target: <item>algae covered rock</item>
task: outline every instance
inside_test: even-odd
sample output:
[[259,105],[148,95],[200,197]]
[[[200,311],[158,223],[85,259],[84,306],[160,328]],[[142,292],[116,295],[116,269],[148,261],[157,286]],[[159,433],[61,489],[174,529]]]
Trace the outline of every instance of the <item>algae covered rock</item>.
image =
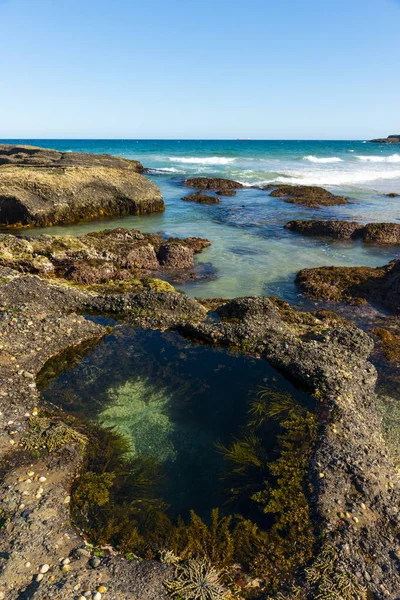
[[362,239],[363,243],[380,244],[390,244],[395,245],[400,243],[400,225],[396,223],[370,223],[363,225],[357,222],[340,221],[338,220],[330,221],[308,220],[294,220],[289,222],[285,226],[286,229],[309,236],[319,236],[328,237],[332,239],[341,239],[345,240],[356,239]]
[[199,189],[218,190],[221,192],[225,192],[227,190],[232,190],[239,189],[244,187],[242,183],[232,180],[223,178],[213,177],[193,177],[195,178],[190,178],[184,181],[184,185],[195,188]]
[[384,306],[395,313],[400,312],[400,260],[394,260],[382,267],[322,267],[302,270],[297,274],[296,281],[305,294],[314,298],[320,298],[325,300],[340,301],[372,302]]
[[0,224],[5,227],[41,227],[130,214],[145,214],[164,210],[165,206],[159,188],[142,175],[143,167],[138,161],[132,161],[107,155],[94,155],[82,153],[64,153],[27,146],[16,146],[0,145]]
[[220,200],[217,196],[213,196],[199,192],[194,192],[196,193],[190,194],[182,198],[182,200],[190,202],[195,202],[201,204],[208,204],[208,205],[221,203],[220,202]]
[[294,204],[298,204],[309,207],[330,206],[335,205],[348,204],[349,200],[345,197],[336,195],[321,187],[315,186],[279,184],[268,184],[260,189],[270,191],[270,196],[283,199],[286,202]]
[[325,236],[334,239],[349,239],[353,238],[354,234],[360,229],[361,225],[357,222],[337,221],[302,220],[291,220],[285,226],[286,229],[309,236]]
[[180,275],[180,280],[193,279],[194,255],[200,252],[211,243],[201,238],[192,238],[182,239],[172,238],[165,240],[158,234],[144,234],[139,231],[120,228],[115,229],[89,233],[78,237],[41,235],[36,237],[18,237],[8,234],[0,234],[0,264],[20,271],[46,276],[50,275],[88,285],[130,280],[134,277],[165,275],[170,271]]

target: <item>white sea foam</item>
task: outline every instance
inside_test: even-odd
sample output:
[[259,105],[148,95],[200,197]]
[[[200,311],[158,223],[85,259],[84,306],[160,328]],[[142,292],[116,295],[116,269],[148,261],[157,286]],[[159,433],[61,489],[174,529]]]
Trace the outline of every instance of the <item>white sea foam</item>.
[[392,154],[394,155],[384,156],[373,155],[367,156],[356,156],[357,159],[364,162],[381,163],[400,163],[400,154]]
[[167,158],[172,162],[191,164],[197,164],[220,165],[224,165],[229,164],[235,161],[235,158],[219,157],[214,156],[212,157],[176,157],[172,156]]
[[177,173],[184,173],[184,170],[182,170],[172,167],[167,167],[163,168],[155,169],[150,169],[156,172],[160,172]]
[[342,158],[336,157],[317,157],[313,155],[308,155],[303,157],[303,160],[307,160],[314,163],[334,163],[343,162]]
[[380,180],[400,178],[400,170],[382,171],[375,170],[353,171],[355,172],[335,170],[337,171],[305,171],[301,172],[297,171],[290,171],[277,177],[272,181],[275,183],[282,183],[308,185],[355,185]]

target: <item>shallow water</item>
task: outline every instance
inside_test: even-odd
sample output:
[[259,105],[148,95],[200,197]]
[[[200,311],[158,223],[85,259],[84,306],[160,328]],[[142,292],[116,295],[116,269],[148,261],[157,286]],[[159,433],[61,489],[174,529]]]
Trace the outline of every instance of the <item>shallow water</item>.
[[[400,198],[386,198],[384,192],[400,192],[400,149],[395,146],[369,144],[358,141],[332,142],[308,141],[180,141],[46,140],[29,140],[33,144],[74,151],[105,152],[141,160],[146,167],[163,170],[148,175],[161,188],[167,207],[165,213],[139,217],[127,217],[64,227],[55,227],[27,232],[30,236],[41,233],[78,235],[90,231],[119,226],[137,228],[145,232],[159,232],[166,235],[207,237],[213,244],[195,259],[201,263],[212,263],[217,272],[217,277],[180,286],[191,297],[230,297],[265,294],[277,295],[291,302],[299,302],[298,292],[294,283],[295,275],[300,269],[328,265],[354,266],[358,265],[379,266],[400,255],[399,248],[387,246],[368,246],[359,242],[335,242],[319,238],[307,238],[284,229],[285,223],[293,219],[345,219],[363,222],[384,221],[400,222]],[[235,197],[222,198],[220,205],[206,206],[181,201],[181,197],[191,191],[181,184],[185,177],[194,174],[230,177],[248,184],[279,182],[320,184],[337,193],[348,195],[352,203],[348,205],[311,209],[289,204],[264,192],[250,188],[239,190]]]
[[[239,355],[223,350],[190,344],[175,333],[165,333],[122,326],[118,328],[76,366],[53,379],[42,392],[44,399],[86,419],[108,426],[114,426],[129,441],[132,457],[150,457],[162,464],[162,482],[159,495],[171,506],[170,514],[186,516],[191,507],[200,515],[208,516],[210,509],[224,503],[224,492],[221,480],[224,468],[223,458],[216,444],[227,445],[232,442],[246,422],[250,401],[255,399],[262,388],[290,395],[304,405],[312,406],[312,399],[304,393],[298,391],[264,360]],[[276,442],[277,424],[271,422],[269,443],[272,452]]]

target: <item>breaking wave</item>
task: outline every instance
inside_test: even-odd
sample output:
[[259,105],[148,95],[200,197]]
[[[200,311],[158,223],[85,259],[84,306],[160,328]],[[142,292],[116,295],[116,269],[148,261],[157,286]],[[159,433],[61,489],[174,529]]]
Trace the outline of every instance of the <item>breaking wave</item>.
[[195,164],[220,165],[224,165],[229,164],[235,161],[235,158],[219,157],[214,156],[212,157],[177,157],[171,156],[173,157],[168,157],[169,161],[178,163]]
[[383,163],[400,163],[400,154],[392,154],[394,155],[384,156],[377,156],[373,155],[369,156],[356,156],[357,159],[364,162]]
[[303,160],[307,160],[314,163],[334,163],[343,162],[342,158],[336,157],[330,157],[320,158],[313,155],[308,155],[303,157]]

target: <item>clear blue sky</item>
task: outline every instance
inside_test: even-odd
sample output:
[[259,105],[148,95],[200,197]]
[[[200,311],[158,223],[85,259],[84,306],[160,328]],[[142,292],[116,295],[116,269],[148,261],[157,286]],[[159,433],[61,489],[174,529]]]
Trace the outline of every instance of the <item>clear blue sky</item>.
[[400,132],[400,0],[0,0],[0,137],[67,138],[227,138],[247,137],[266,139],[360,139]]

